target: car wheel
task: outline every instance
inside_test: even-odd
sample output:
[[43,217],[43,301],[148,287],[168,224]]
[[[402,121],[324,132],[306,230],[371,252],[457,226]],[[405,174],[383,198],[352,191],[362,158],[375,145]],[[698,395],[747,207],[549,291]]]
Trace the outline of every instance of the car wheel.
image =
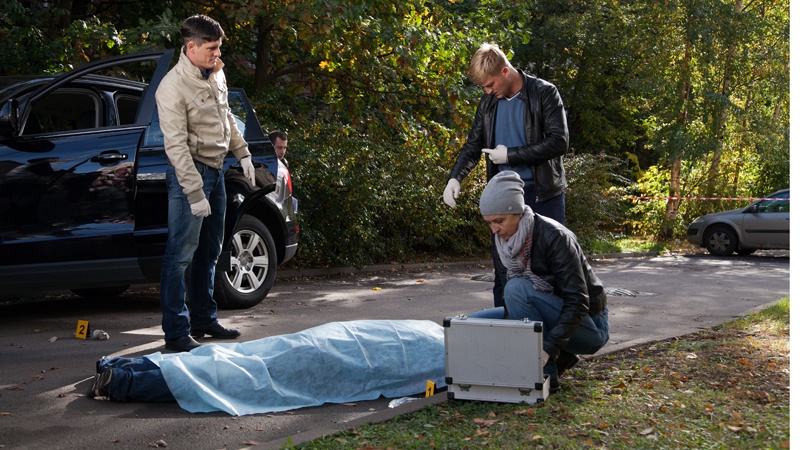
[[72,292],[79,296],[89,299],[97,299],[118,296],[127,290],[129,286],[111,286],[113,287],[92,288],[72,289]]
[[736,234],[730,227],[718,225],[710,228],[707,232],[705,242],[705,246],[712,255],[719,256],[730,256],[738,247],[738,237]]
[[221,308],[234,309],[248,308],[257,305],[265,298],[275,281],[277,265],[277,254],[273,238],[264,223],[250,215],[244,215],[235,228],[231,246],[231,270],[227,272],[217,272],[215,276],[215,300]]

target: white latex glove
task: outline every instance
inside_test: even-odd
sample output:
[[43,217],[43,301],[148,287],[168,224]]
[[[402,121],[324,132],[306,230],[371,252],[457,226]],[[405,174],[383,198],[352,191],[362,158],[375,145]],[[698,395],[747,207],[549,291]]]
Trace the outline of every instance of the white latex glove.
[[443,199],[446,204],[451,207],[456,207],[456,198],[458,198],[460,191],[460,183],[455,178],[451,178],[448,182],[443,194]]
[[495,164],[505,164],[508,162],[507,151],[507,147],[503,145],[499,145],[494,149],[483,149],[482,152],[487,154],[490,160]]
[[206,217],[211,215],[211,208],[208,201],[205,197],[204,199],[195,203],[190,204],[192,215],[199,217]]
[[251,160],[251,157],[247,157],[240,160],[241,165],[245,176],[250,182],[253,187],[257,186],[256,185],[255,176],[255,169]]

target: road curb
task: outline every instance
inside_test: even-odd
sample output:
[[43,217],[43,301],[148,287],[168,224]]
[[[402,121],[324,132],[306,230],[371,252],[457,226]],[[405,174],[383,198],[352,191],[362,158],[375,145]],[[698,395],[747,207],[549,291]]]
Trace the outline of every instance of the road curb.
[[[483,265],[492,266],[492,260],[474,260],[470,261],[436,262],[405,264],[382,264],[365,266],[361,268],[351,267],[319,268],[278,270],[275,278],[282,279],[329,276],[347,274],[366,274],[390,271],[413,270],[430,270],[440,268],[465,267],[479,265]],[[655,257],[660,255],[656,252],[622,252],[618,253],[613,253],[589,255],[586,257],[590,260],[615,259],[630,257]]]

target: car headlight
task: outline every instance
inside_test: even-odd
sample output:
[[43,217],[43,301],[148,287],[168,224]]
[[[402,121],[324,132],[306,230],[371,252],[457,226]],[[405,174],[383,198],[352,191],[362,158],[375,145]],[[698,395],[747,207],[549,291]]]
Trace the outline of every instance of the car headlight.
[[704,222],[704,218],[702,217],[698,217],[691,223],[694,224],[700,224]]

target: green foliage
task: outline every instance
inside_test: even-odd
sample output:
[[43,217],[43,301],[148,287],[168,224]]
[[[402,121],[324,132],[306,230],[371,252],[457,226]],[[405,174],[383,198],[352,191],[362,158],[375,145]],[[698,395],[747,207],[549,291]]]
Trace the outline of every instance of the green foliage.
[[565,158],[564,164],[568,179],[568,188],[566,199],[567,225],[577,236],[582,248],[589,250],[593,241],[613,240],[614,236],[623,231],[620,226],[624,217],[623,202],[615,196],[616,191],[630,183],[623,175],[624,162],[616,158],[601,154],[597,156],[583,154]]
[[9,0],[0,5],[1,74],[56,73],[97,58],[165,47],[180,48],[179,24],[190,14],[205,13],[220,21],[227,35],[222,52],[229,84],[246,88],[266,129],[287,130],[291,139],[289,156],[303,229],[301,263],[358,265],[409,258],[419,253],[472,254],[488,247],[488,233],[478,217],[477,205],[485,174],[481,165],[463,183],[458,208],[446,208],[440,198],[453,162],[470,127],[479,93],[464,76],[471,56],[482,41],[498,42],[516,66],[556,84],[568,110],[572,158],[566,160],[570,186],[567,196],[568,223],[585,245],[623,235],[658,236],[668,225],[679,231],[698,214],[740,206],[732,203],[681,201],[676,221],[665,224],[666,201],[632,200],[628,196],[668,196],[672,162],[681,162],[679,196],[761,196],[789,185],[789,3],[764,0],[741,3],[719,0],[610,1],[518,0],[406,0],[387,2],[332,0],[231,0],[201,4],[193,1],[57,2]]
[[[256,110],[268,109],[274,112],[266,118],[276,121],[265,125],[268,130],[289,128],[289,161],[294,194],[299,200],[299,217],[303,245],[295,263],[305,266],[361,266],[382,261],[395,262],[411,260],[418,253],[457,255],[487,254],[489,233],[482,222],[476,208],[480,190],[465,183],[465,193],[460,199],[461,206],[453,210],[442,203],[441,195],[448,172],[444,169],[449,165],[443,156],[432,150],[429,140],[399,142],[399,135],[386,133],[385,123],[377,123],[365,134],[350,126],[339,114],[318,107],[312,102],[300,103],[297,98],[291,99],[275,93],[254,98]],[[280,100],[290,100],[307,114],[291,118],[279,104]],[[433,142],[447,136],[429,136]]]

